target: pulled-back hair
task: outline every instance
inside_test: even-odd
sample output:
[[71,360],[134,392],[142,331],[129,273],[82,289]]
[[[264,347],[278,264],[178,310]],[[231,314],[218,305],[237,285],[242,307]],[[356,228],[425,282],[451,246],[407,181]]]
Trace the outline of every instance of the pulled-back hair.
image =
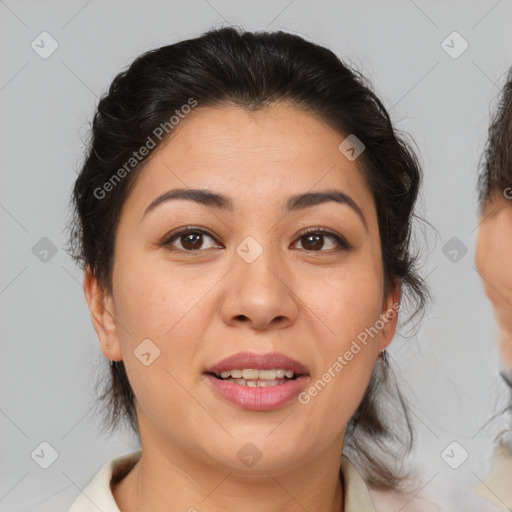
[[[248,111],[256,111],[280,102],[286,102],[316,116],[339,132],[341,137],[355,135],[366,147],[357,160],[373,194],[378,219],[384,275],[385,293],[402,284],[402,301],[408,300],[416,313],[422,310],[428,293],[416,270],[416,259],[411,250],[411,229],[421,178],[421,169],[414,151],[393,127],[388,113],[362,74],[342,62],[332,51],[292,34],[283,32],[246,32],[237,28],[229,27],[209,31],[201,36],[149,51],[140,56],[124,71],[118,74],[99,102],[94,118],[86,158],[75,184],[72,197],[74,217],[70,223],[70,253],[84,270],[88,267],[104,289],[111,294],[114,242],[122,207],[147,156],[128,169],[125,163],[165,126],[169,126],[170,117],[185,112],[184,106],[196,102],[194,108],[232,104]],[[347,427],[344,451],[349,455],[370,485],[392,488],[398,485],[403,477],[397,468],[412,446],[413,434],[407,410],[385,358],[379,358],[362,401]],[[134,396],[122,360],[111,365],[110,380],[100,397],[105,406],[105,419],[112,430],[125,419],[138,435]],[[158,142],[157,147],[172,134],[172,126]],[[113,175],[123,178],[112,182]]]

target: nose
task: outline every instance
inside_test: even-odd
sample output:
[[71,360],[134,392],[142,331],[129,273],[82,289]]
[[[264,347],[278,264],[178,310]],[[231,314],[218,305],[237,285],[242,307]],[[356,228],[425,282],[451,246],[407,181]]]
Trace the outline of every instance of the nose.
[[221,313],[223,320],[227,325],[234,326],[245,323],[255,330],[265,330],[273,328],[282,328],[292,325],[296,320],[298,312],[297,301],[299,297],[294,293],[292,279],[284,261],[280,261],[277,251],[267,247],[259,255],[255,260],[251,262],[238,254],[234,254],[234,268],[227,275],[225,285],[225,291],[221,307]]

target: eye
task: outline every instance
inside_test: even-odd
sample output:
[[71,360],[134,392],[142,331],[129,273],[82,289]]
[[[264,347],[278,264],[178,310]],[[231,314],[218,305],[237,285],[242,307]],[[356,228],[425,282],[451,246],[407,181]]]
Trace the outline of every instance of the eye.
[[[187,228],[183,229],[178,232],[173,234],[162,243],[162,246],[166,246],[172,250],[179,250],[187,252],[195,252],[201,249],[205,249],[204,244],[204,238],[205,236],[211,240],[215,239],[202,229],[190,227]],[[176,240],[181,244],[181,247],[173,248],[173,245]],[[212,247],[213,246],[207,247],[207,249]]]
[[329,238],[332,240],[331,245],[331,250],[334,245],[334,252],[349,250],[352,247],[345,238],[324,228],[311,228],[300,236],[299,241],[302,241],[302,247],[309,252],[330,252],[325,250],[324,251],[324,239]]

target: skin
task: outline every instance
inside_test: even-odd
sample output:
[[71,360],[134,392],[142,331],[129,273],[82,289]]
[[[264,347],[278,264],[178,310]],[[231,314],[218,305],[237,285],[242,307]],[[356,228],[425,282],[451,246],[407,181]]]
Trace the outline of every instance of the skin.
[[[115,242],[112,295],[104,291],[87,269],[83,286],[102,351],[110,359],[124,361],[136,399],[142,455],[135,467],[112,491],[120,509],[126,512],[138,510],[236,510],[253,511],[342,510],[343,497],[338,468],[347,424],[361,400],[380,351],[390,343],[396,329],[396,315],[306,406],[295,399],[275,411],[248,411],[231,404],[214,392],[202,371],[227,356],[243,351],[282,352],[308,365],[312,384],[347,350],[362,330],[371,326],[399,300],[399,285],[384,297],[380,241],[374,199],[356,160],[351,162],[337,148],[345,137],[317,118],[283,103],[255,113],[247,113],[235,106],[196,108],[150,157],[123,207]],[[236,209],[232,214],[182,199],[163,203],[140,220],[146,207],[163,192],[176,187],[207,188],[230,196]],[[290,195],[335,188],[351,196],[364,214],[366,226],[351,207],[331,202],[283,215],[281,208]],[[193,255],[184,236],[173,240],[174,251],[158,243],[186,225],[210,231]],[[321,226],[346,238],[353,249],[337,251],[333,239],[326,235],[318,248],[303,235],[304,230]],[[162,351],[150,366],[143,365],[132,351],[148,337]],[[248,235],[254,238],[264,251],[253,263],[247,263],[235,250]],[[237,458],[237,452],[250,441],[263,457],[249,469]]]
[[475,261],[477,269],[482,279],[486,294],[492,304],[499,329],[499,346],[502,363],[505,369],[512,373],[512,266],[511,262],[512,248],[512,201],[506,198],[504,194],[497,193],[488,200],[481,211],[481,221],[478,231]]

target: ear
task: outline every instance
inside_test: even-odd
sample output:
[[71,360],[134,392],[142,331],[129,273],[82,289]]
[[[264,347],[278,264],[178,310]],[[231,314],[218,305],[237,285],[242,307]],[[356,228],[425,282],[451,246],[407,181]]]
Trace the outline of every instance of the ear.
[[123,359],[118,335],[113,298],[110,293],[102,288],[99,284],[97,279],[92,273],[88,265],[84,274],[83,289],[88,305],[93,325],[98,337],[101,350],[107,359],[118,361]]
[[385,349],[391,343],[396,331],[399,310],[402,285],[400,281],[396,281],[392,288],[383,301],[383,307],[380,318],[384,324],[383,328],[381,330],[379,340],[379,352]]

